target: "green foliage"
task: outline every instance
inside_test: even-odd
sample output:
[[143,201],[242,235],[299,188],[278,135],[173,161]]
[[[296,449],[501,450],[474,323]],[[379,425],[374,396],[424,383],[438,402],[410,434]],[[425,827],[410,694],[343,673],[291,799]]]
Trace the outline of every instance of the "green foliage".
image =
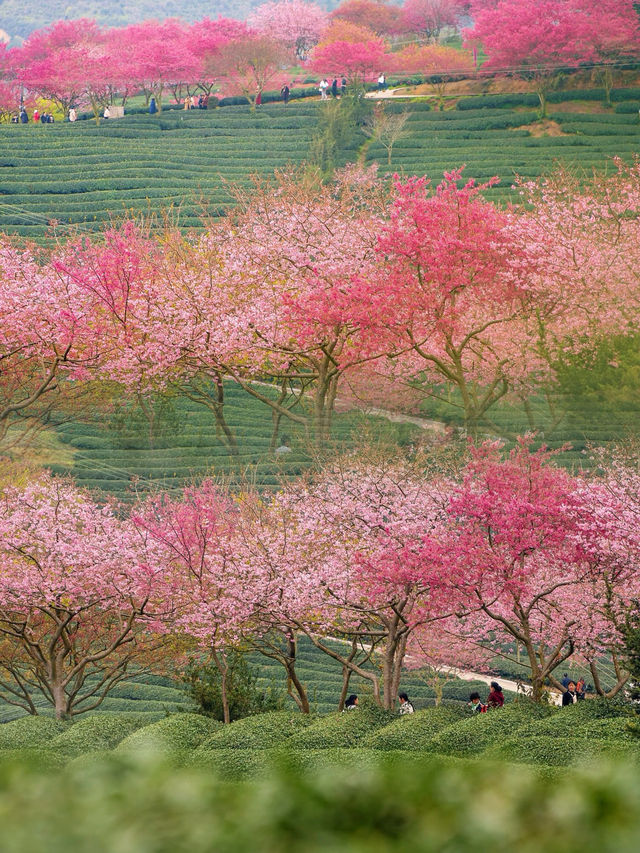
[[34,748],[42,745],[46,745],[70,727],[68,723],[48,717],[30,715],[25,717],[0,725],[0,749],[4,750],[15,749]]
[[[226,665],[228,669],[226,677],[226,688],[230,719],[232,721],[273,710],[283,709],[284,704],[284,696],[282,692],[278,693],[271,687],[263,690],[257,686],[257,669],[249,665],[244,654],[232,650],[226,653]],[[200,713],[224,722],[224,713],[222,695],[222,675],[212,658],[205,661],[191,660],[183,677],[189,694],[199,709]]]
[[548,707],[527,702],[510,704],[501,709],[493,710],[485,714],[479,714],[451,725],[436,734],[424,748],[437,753],[460,756],[467,756],[481,753],[491,745],[513,734],[524,725],[534,719],[546,716],[551,712]]
[[429,709],[401,717],[388,725],[368,735],[363,742],[364,746],[380,750],[428,750],[430,741],[436,733],[458,721],[463,717],[468,716],[468,710],[463,706],[458,709],[446,707]]
[[373,731],[386,725],[394,718],[392,713],[379,708],[371,701],[361,700],[360,706],[353,710],[331,714],[318,720],[307,728],[293,736],[289,741],[290,749],[329,749],[339,747],[351,747],[361,744]]
[[[60,772],[50,773],[18,763],[4,762],[0,766],[0,798],[2,802],[0,845],[4,853],[150,853],[253,853],[256,849],[292,853],[372,853],[390,853],[408,848],[425,853],[448,851],[518,853],[565,853],[575,847],[578,836],[588,840],[589,848],[607,853],[635,853],[640,832],[640,770],[606,763],[562,775],[540,775],[514,766],[490,767],[446,760],[406,765],[401,761],[363,766],[338,752],[334,765],[301,774],[277,763],[259,779],[231,784],[218,780],[209,767],[198,769],[115,760],[77,763]],[[241,765],[230,778],[241,779]],[[238,750],[229,760],[239,760]]]
[[257,716],[247,717],[224,727],[206,739],[199,747],[199,751],[208,751],[216,749],[265,749],[278,746],[298,732],[310,726],[315,720],[312,716],[293,711],[274,711],[269,713],[264,713]]
[[74,724],[50,741],[50,748],[59,755],[74,756],[92,751],[113,749],[126,737],[148,723],[144,718],[134,714],[102,714],[98,713],[87,717]]
[[483,758],[512,762],[518,762],[562,767],[587,765],[607,758],[611,760],[624,760],[640,762],[640,749],[634,744],[617,740],[584,736],[579,730],[574,736],[546,737],[522,737],[520,732],[487,749],[483,754]]
[[179,753],[197,748],[203,740],[209,736],[222,724],[217,721],[197,714],[187,713],[173,715],[165,719],[134,732],[127,737],[119,744],[117,751],[126,752],[155,752],[163,754]]
[[358,95],[348,94],[338,100],[332,99],[322,104],[318,120],[318,125],[310,146],[310,162],[324,174],[330,176],[336,167],[344,164],[343,156],[345,151],[352,150],[365,139],[360,129],[366,117],[372,113],[371,104]]

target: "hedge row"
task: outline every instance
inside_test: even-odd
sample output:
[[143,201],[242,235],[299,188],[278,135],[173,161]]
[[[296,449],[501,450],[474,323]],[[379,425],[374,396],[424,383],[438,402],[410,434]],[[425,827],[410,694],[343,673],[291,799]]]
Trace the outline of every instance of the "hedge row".
[[[539,99],[537,93],[511,93],[509,94],[492,94],[462,98],[456,103],[456,110],[464,110],[484,108],[494,109],[499,108],[505,109],[523,106],[539,106]],[[566,90],[551,92],[547,95],[547,102],[552,104],[570,101],[604,101],[606,96],[605,88]],[[640,96],[640,87],[627,87],[625,88],[614,88],[611,92],[611,101],[616,102],[631,100],[637,100]]]

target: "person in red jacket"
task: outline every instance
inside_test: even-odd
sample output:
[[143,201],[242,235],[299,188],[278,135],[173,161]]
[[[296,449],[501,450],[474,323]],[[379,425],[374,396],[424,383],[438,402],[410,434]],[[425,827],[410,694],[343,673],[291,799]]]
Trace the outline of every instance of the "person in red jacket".
[[501,686],[497,682],[493,681],[490,684],[490,691],[487,700],[487,704],[488,708],[501,708],[504,704],[504,697]]

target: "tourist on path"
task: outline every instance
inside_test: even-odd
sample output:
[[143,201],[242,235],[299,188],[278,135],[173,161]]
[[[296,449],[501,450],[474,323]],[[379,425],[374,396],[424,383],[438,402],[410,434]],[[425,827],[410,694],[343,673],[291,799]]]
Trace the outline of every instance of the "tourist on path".
[[337,78],[334,78],[334,79],[331,86],[332,98],[337,98],[338,94],[338,83]]
[[69,111],[69,121],[74,123],[77,119],[77,114],[75,108],[71,107]]
[[328,87],[329,89],[329,84],[325,77],[323,78],[320,83],[318,88],[320,92],[321,100],[328,100],[327,92]]
[[290,94],[290,90],[287,84],[284,84],[280,91],[281,96],[285,106],[288,104]]
[[153,115],[157,112],[157,108],[156,101],[155,97],[151,97],[149,104],[149,113]]

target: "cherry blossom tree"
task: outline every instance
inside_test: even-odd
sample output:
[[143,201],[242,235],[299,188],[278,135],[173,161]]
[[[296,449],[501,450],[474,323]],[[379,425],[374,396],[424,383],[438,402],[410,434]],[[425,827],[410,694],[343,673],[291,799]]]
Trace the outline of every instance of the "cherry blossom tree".
[[162,22],[148,21],[128,26],[121,32],[119,51],[129,58],[129,78],[132,84],[137,86],[144,91],[148,102],[152,94],[156,101],[158,112],[162,112],[163,96],[166,89],[171,86],[175,87],[188,81],[195,81],[198,75],[199,63],[191,48],[189,25],[178,19],[168,19]]
[[249,31],[246,23],[227,18],[220,18],[213,20],[206,18],[193,24],[190,28],[188,38],[192,52],[199,62],[199,67],[196,77],[199,88],[204,92],[210,95],[213,91],[217,83],[215,75],[220,70],[216,68],[215,58],[222,46],[232,40],[242,39],[246,37]]
[[231,722],[227,689],[230,650],[238,648],[243,632],[247,632],[253,613],[253,591],[248,584],[250,577],[241,573],[235,555],[234,532],[237,512],[233,500],[210,480],[205,480],[196,488],[187,488],[178,500],[164,495],[151,497],[142,505],[134,509],[132,517],[137,528],[149,536],[156,545],[157,569],[177,580],[178,616],[171,625],[172,633],[193,638],[201,649],[210,655],[221,676],[221,693],[224,722]]
[[74,283],[59,278],[51,264],[36,258],[28,247],[18,248],[5,239],[0,245],[0,441],[5,448],[25,439],[44,424],[52,411],[60,411],[79,391],[88,375],[87,368],[98,363],[100,355],[92,330],[97,308],[95,298]]
[[578,354],[588,365],[600,341],[610,335],[633,335],[640,318],[637,290],[638,241],[640,234],[637,215],[640,211],[640,162],[626,163],[616,160],[611,174],[583,182],[570,169],[560,168],[544,179],[521,184],[522,208],[515,222],[513,237],[516,253],[525,249],[538,257],[537,271],[531,282],[536,292],[540,334],[538,349],[550,366],[561,366],[567,358]]
[[270,0],[256,8],[248,20],[249,25],[255,30],[280,41],[293,51],[299,60],[304,61],[313,47],[319,42],[327,24],[326,12],[317,4],[300,0]]
[[396,70],[405,73],[417,73],[422,75],[430,84],[437,93],[440,109],[443,109],[446,86],[451,81],[472,75],[475,69],[475,65],[471,56],[468,52],[441,45],[433,44],[431,45],[410,45],[394,55]]
[[4,568],[0,582],[0,692],[4,700],[37,715],[37,696],[41,692],[54,709],[58,718],[65,719],[99,706],[112,688],[129,674],[133,666],[144,664],[162,641],[155,632],[173,613],[172,591],[161,570],[152,568],[146,541],[126,520],[120,520],[117,508],[99,506],[70,483],[44,475],[23,487],[5,487],[0,498],[0,551]]
[[467,615],[465,636],[480,643],[495,635],[521,644],[528,657],[534,700],[541,700],[545,682],[557,667],[574,653],[579,636],[591,630],[588,620],[590,598],[587,581],[592,564],[580,541],[580,523],[587,517],[576,491],[577,483],[569,474],[550,464],[549,454],[543,451],[531,452],[526,441],[521,441],[505,460],[500,457],[499,445],[487,443],[474,451],[472,460],[465,470],[460,487],[454,491],[448,508],[452,521],[451,559],[457,570],[456,586],[466,597]]
[[378,37],[376,32],[368,26],[345,19],[341,18],[334,18],[325,31],[319,46],[321,48],[335,42],[351,42],[351,43],[375,41]]
[[401,21],[401,8],[395,4],[373,0],[343,0],[330,14],[330,19],[347,21],[358,26],[368,28],[379,36],[384,36],[394,34],[402,28]]
[[362,286],[359,322],[364,336],[371,333],[378,346],[385,338],[392,358],[383,365],[373,364],[372,369],[391,373],[400,381],[409,381],[432,392],[444,383],[457,391],[467,430],[474,432],[481,424],[490,427],[489,411],[509,390],[545,368],[535,350],[536,331],[528,326],[535,294],[531,279],[535,267],[524,246],[514,250],[511,215],[482,199],[482,188],[470,181],[458,189],[461,171],[446,174],[443,182],[432,193],[428,180],[416,178],[396,182],[396,195],[388,222],[382,227],[377,247],[381,262],[378,279]]
[[102,34],[94,21],[87,19],[70,21],[58,21],[49,28],[32,33],[20,48],[15,51],[12,60],[17,78],[25,87],[54,102],[66,114],[71,106],[80,102],[85,95],[87,65],[102,45]]
[[402,10],[403,23],[407,31],[421,34],[427,39],[437,40],[443,28],[455,26],[464,4],[459,0],[405,0]]
[[378,37],[365,42],[337,41],[319,45],[314,49],[311,59],[311,67],[321,73],[333,75],[345,75],[351,85],[360,86],[377,76],[381,71],[390,64],[390,59],[387,53],[385,42]]
[[227,42],[211,60],[208,66],[213,76],[229,85],[232,91],[239,92],[246,98],[252,109],[255,109],[257,95],[262,93],[267,85],[289,60],[289,51],[282,44],[270,35],[260,35],[251,33],[247,37]]
[[[442,540],[446,523],[446,489],[441,482],[430,482],[405,466],[385,460],[367,462],[347,460],[330,467],[309,486],[293,487],[285,499],[288,513],[293,512],[306,531],[307,550],[311,550],[313,584],[323,592],[322,604],[311,609],[311,618],[296,623],[316,646],[349,670],[370,681],[376,702],[391,710],[396,699],[408,642],[415,630],[455,613],[457,594],[449,576],[448,583],[443,575]],[[353,655],[355,647],[363,648],[365,662],[375,652],[381,671],[366,668]],[[328,634],[352,641],[342,650],[324,639]],[[300,561],[294,551],[292,559]]]
[[500,0],[494,4],[480,3],[472,8],[474,28],[466,32],[466,39],[481,41],[488,58],[482,70],[516,73],[534,81],[540,101],[541,117],[546,116],[547,94],[557,81],[559,71],[585,63],[602,62],[606,65],[614,58],[623,55],[638,56],[639,24],[632,0],[599,3],[594,0],[542,0],[533,4],[525,0]]

